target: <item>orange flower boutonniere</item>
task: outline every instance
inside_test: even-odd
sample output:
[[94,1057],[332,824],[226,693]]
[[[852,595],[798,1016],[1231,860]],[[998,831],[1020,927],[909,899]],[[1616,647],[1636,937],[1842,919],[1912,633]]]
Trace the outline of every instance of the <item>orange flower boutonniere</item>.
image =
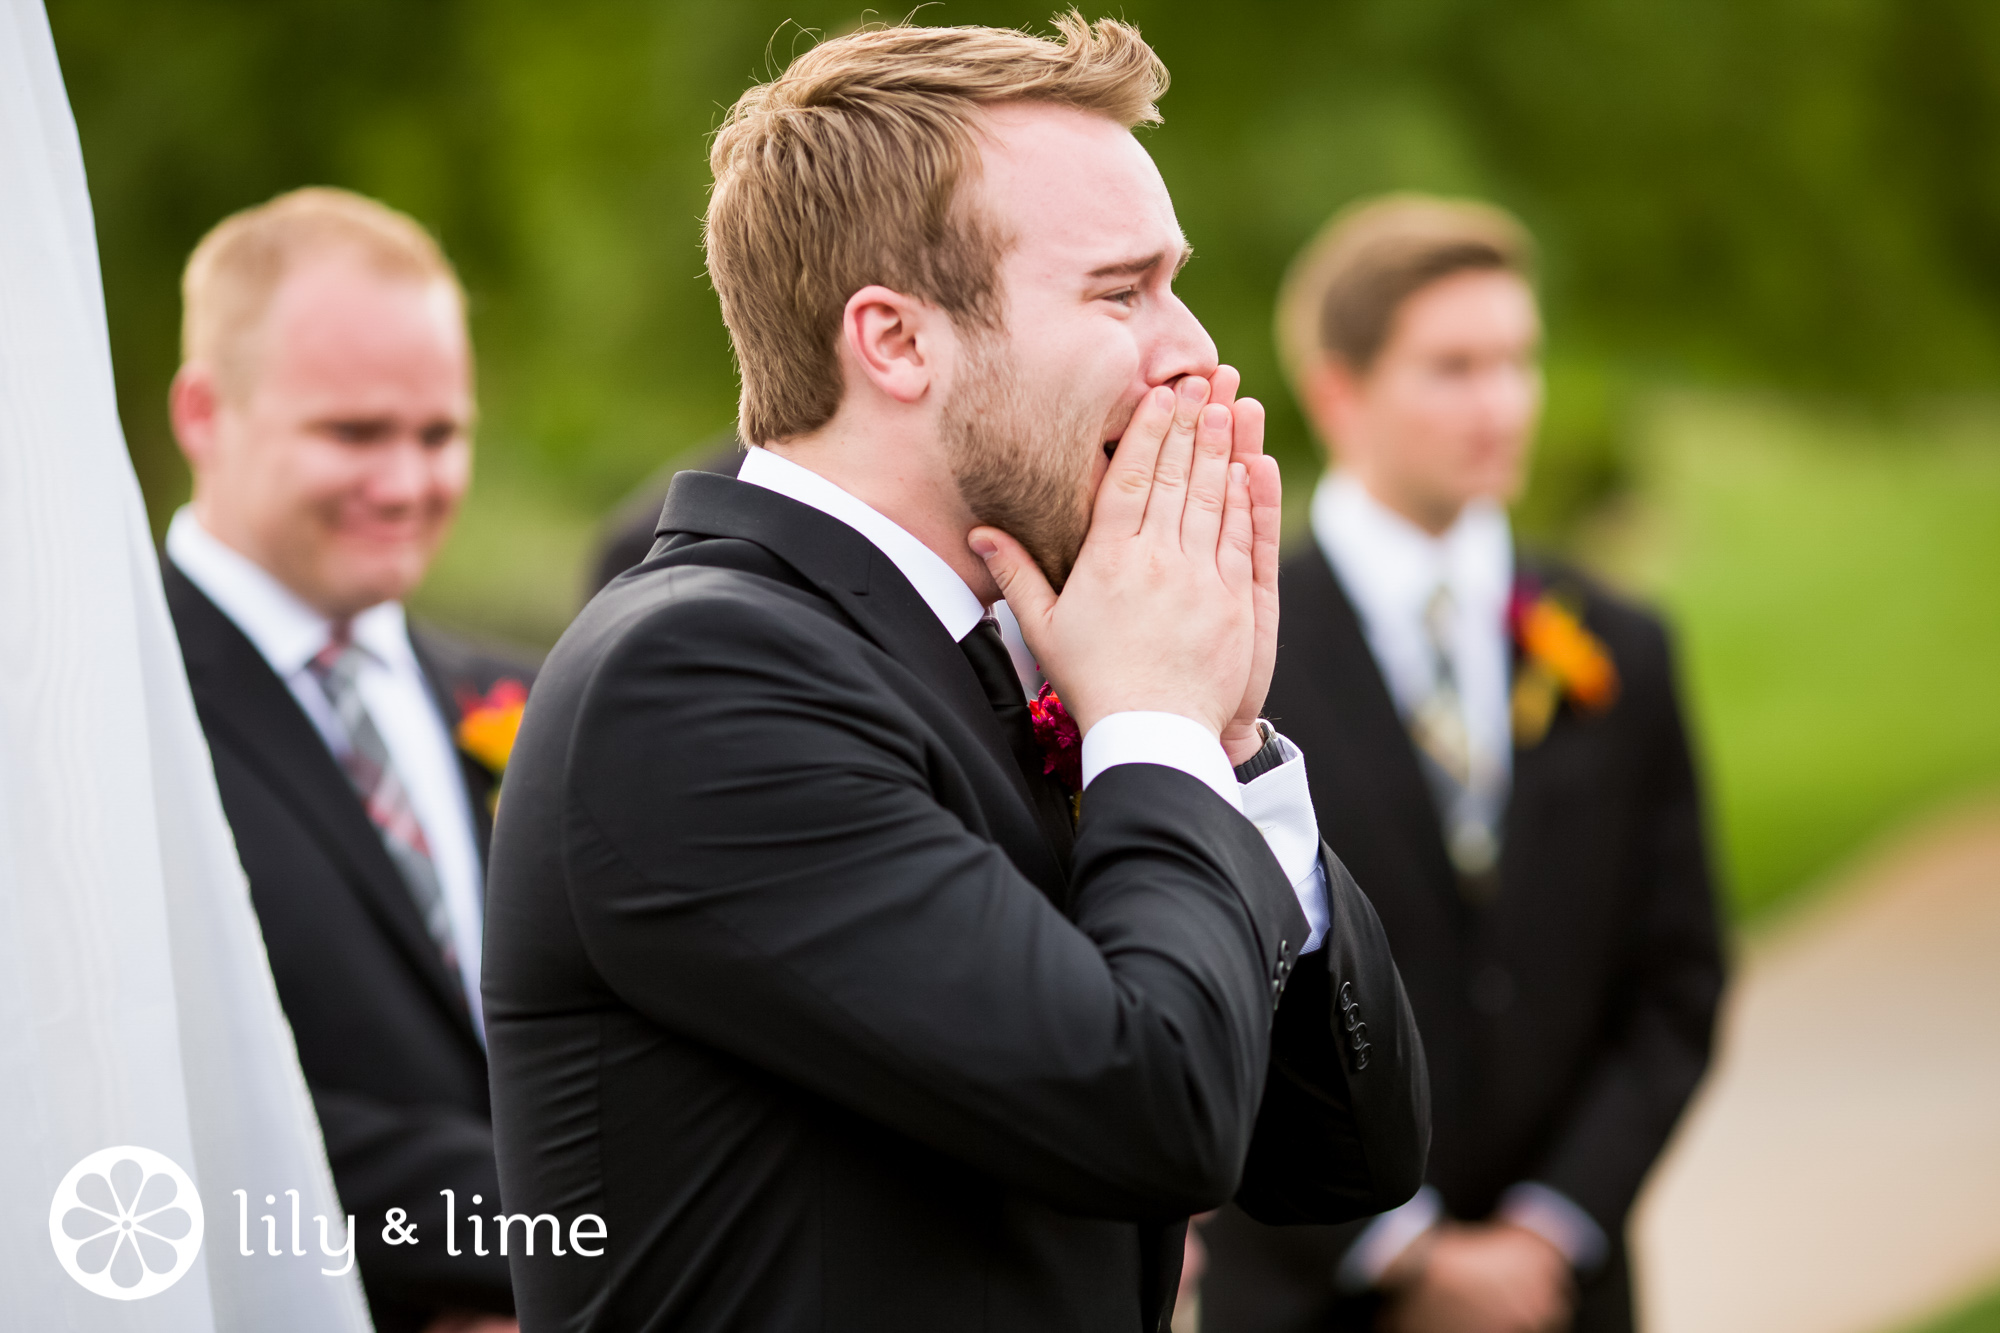
[[1509,627],[1519,654],[1511,700],[1512,727],[1516,745],[1530,748],[1544,738],[1564,697],[1586,712],[1603,712],[1615,701],[1620,687],[1617,669],[1605,645],[1583,625],[1580,615],[1566,599],[1544,590],[1533,579],[1523,578],[1515,583],[1508,609]]
[[527,697],[527,688],[517,679],[501,679],[483,695],[468,692],[460,699],[461,715],[455,734],[457,745],[498,777],[504,773],[517,737]]

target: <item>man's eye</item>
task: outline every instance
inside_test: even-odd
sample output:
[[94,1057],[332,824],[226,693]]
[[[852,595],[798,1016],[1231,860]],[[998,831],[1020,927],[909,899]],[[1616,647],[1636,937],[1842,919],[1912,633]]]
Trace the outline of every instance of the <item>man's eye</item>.
[[1135,302],[1139,294],[1137,288],[1127,288],[1108,294],[1104,299],[1129,307]]
[[423,428],[420,433],[421,443],[428,448],[438,448],[451,442],[458,434],[458,427],[452,423],[433,423]]

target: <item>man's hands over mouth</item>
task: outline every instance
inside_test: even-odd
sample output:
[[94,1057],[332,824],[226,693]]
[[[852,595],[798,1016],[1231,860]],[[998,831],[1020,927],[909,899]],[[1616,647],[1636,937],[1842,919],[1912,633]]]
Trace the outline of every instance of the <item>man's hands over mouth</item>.
[[1278,616],[1277,576],[1281,483],[1275,461],[1263,454],[1264,412],[1255,400],[1235,398],[1241,376],[1222,366],[1211,380],[1190,376],[1154,389],[1141,401],[1120,439],[1105,445],[1111,461],[1097,495],[1089,534],[1060,598],[1019,543],[994,527],[974,528],[967,538],[993,573],[1040,664],[1084,732],[1105,715],[1132,710],[1164,711],[1193,718],[1217,734],[1233,765],[1249,758],[1262,745],[1256,726],[1275,660]]

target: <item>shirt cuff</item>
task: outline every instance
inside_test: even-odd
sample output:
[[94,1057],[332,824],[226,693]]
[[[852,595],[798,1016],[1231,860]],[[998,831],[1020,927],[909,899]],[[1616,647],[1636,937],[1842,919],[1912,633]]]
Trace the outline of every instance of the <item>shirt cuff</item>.
[[1602,1228],[1583,1208],[1561,1192],[1541,1182],[1529,1181],[1515,1184],[1502,1195],[1495,1215],[1500,1219],[1536,1233],[1562,1253],[1575,1272],[1591,1273],[1608,1255],[1608,1241]]
[[1335,1271],[1334,1282],[1342,1292],[1357,1294],[1377,1286],[1385,1272],[1414,1243],[1439,1223],[1443,1213],[1441,1197],[1432,1186],[1425,1185],[1406,1203],[1398,1208],[1376,1216],[1349,1247]]
[[1266,841],[1298,898],[1310,930],[1301,954],[1314,951],[1323,943],[1330,921],[1324,872],[1320,862],[1321,839],[1308,785],[1303,752],[1285,736],[1272,733],[1283,757],[1281,765],[1240,786],[1241,808]]
[[1105,769],[1122,764],[1151,763],[1178,770],[1202,782],[1240,813],[1245,808],[1242,792],[1218,736],[1200,723],[1181,715],[1156,711],[1130,711],[1111,714],[1099,720],[1083,737],[1081,760],[1082,785],[1085,790]]

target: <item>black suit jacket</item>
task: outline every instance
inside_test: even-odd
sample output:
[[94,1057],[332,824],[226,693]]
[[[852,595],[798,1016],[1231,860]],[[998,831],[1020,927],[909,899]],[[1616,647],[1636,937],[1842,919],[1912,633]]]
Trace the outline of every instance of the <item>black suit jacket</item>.
[[[1436,1134],[1428,1175],[1454,1218],[1484,1219],[1507,1186],[1533,1179],[1557,1188],[1593,1216],[1615,1250],[1585,1291],[1579,1328],[1630,1327],[1622,1237],[1629,1206],[1705,1067],[1723,973],[1701,812],[1665,631],[1658,621],[1562,567],[1528,565],[1547,584],[1580,593],[1585,625],[1606,644],[1621,676],[1621,695],[1608,711],[1592,716],[1565,702],[1539,744],[1515,750],[1497,897],[1478,907],[1462,896],[1412,743],[1344,590],[1316,544],[1286,561],[1282,575],[1284,634],[1269,703],[1270,716],[1304,749],[1321,833],[1370,889],[1423,1030],[1433,1083]],[[1330,1275],[1360,1225],[1277,1234],[1227,1214],[1209,1228],[1213,1262],[1203,1302],[1212,1333],[1368,1327],[1366,1302],[1337,1302]]]
[[[1185,1217],[1237,1191],[1266,1217],[1332,1220],[1402,1201],[1417,1187],[1428,1132],[1421,1049],[1369,904],[1329,857],[1336,923],[1329,946],[1291,974],[1306,927],[1295,897],[1255,827],[1194,778],[1152,764],[1115,767],[1093,783],[1075,830],[1037,818],[1043,799],[1011,751],[966,657],[896,567],[845,524],[773,492],[714,475],[685,472],[673,483],[654,556],[597,596],[552,653],[527,712],[496,837],[484,972],[502,1181],[511,1208],[560,1219],[596,1213],[610,1231],[602,1257],[515,1255],[516,1287],[529,1330],[652,1330],[1155,1330],[1170,1313]],[[1329,1026],[1340,984],[1366,1009],[1371,1058],[1362,1069]]]
[[[165,588],[224,806],[249,883],[280,999],[290,1022],[344,1208],[358,1219],[357,1259],[378,1333],[419,1329],[442,1308],[508,1312],[513,1308],[504,1258],[444,1254],[442,1188],[455,1190],[461,1215],[479,1193],[490,1216],[500,1195],[492,1148],[486,1062],[458,976],[447,970],[373,824],[318,731],[248,638],[170,560],[162,562]],[[503,674],[528,679],[521,667],[412,626],[411,640],[448,724],[458,719],[457,691],[485,691]],[[461,759],[483,858],[490,833],[491,775],[469,756]],[[418,1225],[416,1245],[388,1246],[382,1239],[384,1214],[398,1206]]]

